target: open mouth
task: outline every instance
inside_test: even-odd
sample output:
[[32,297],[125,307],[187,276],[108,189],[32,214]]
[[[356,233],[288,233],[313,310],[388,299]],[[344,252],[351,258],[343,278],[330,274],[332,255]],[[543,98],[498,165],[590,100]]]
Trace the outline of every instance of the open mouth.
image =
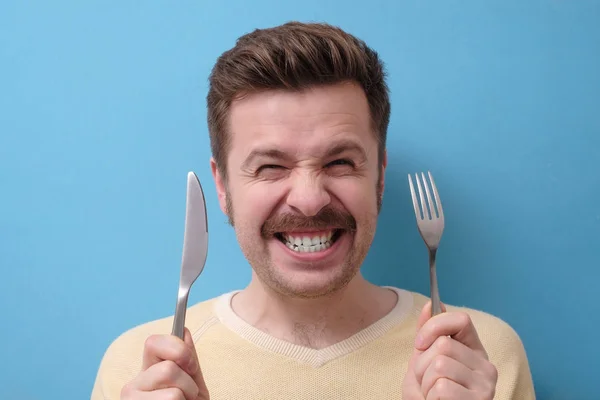
[[326,250],[340,238],[344,231],[343,229],[332,229],[334,230],[316,232],[296,233],[289,233],[283,232],[274,234],[276,235],[274,236],[292,250],[298,252],[317,252]]

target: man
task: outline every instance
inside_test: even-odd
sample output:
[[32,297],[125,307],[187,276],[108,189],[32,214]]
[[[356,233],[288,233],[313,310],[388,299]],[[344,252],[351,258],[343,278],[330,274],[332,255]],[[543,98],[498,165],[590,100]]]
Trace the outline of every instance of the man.
[[211,74],[208,98],[208,121],[213,157],[210,162],[221,208],[234,228],[242,250],[254,272],[247,288],[189,307],[184,341],[170,335],[172,317],[153,321],[126,332],[109,347],[100,366],[92,395],[93,400],[140,399],[347,399],[376,400],[387,399],[531,399],[535,398],[528,362],[519,337],[506,323],[486,313],[447,305],[443,314],[431,318],[431,305],[424,296],[396,288],[375,286],[364,279],[359,270],[372,242],[382,201],[387,157],[385,147],[390,106],[383,68],[377,54],[356,38],[330,25],[290,23],[272,29],[258,30],[240,38],[234,48],[221,55]]

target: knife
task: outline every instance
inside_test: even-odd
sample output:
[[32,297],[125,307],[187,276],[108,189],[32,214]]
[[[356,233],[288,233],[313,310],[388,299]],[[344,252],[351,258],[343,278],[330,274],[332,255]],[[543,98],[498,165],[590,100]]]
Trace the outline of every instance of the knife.
[[172,332],[172,334],[183,340],[186,313],[189,294],[191,287],[203,270],[206,262],[208,247],[208,232],[206,206],[204,195],[199,179],[194,172],[190,171],[187,176],[187,185],[186,208],[185,224],[183,248],[179,287]]

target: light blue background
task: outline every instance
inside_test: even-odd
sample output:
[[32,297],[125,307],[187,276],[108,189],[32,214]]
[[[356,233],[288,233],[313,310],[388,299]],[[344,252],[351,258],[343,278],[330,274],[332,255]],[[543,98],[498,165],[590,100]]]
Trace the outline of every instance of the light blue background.
[[389,136],[389,166],[383,212],[375,244],[363,270],[376,283],[401,286],[428,294],[427,254],[415,227],[405,174],[429,168],[434,174],[444,203],[447,225],[438,259],[442,299],[449,303],[484,309],[507,320],[520,334],[528,352],[539,399],[593,399],[597,387],[599,310],[597,296],[600,225],[600,136],[600,2],[580,0],[426,1],[251,1],[1,1],[0,7],[0,302],[2,309],[0,332],[0,399],[88,399],[103,351],[118,334],[135,325],[173,313],[182,245],[186,172],[196,170],[206,190],[210,227],[210,248],[206,270],[193,289],[191,301],[199,301],[245,285],[251,273],[218,207],[208,163],[210,155],[205,118],[206,79],[215,60],[242,33],[292,20],[331,22],[359,36],[380,52],[389,70],[393,110]]

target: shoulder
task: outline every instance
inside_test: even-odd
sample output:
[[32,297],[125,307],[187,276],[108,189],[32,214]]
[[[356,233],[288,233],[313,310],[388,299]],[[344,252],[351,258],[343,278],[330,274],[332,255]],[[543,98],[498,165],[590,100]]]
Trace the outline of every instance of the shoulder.
[[[517,343],[521,343],[520,337],[511,325],[499,317],[487,312],[470,307],[444,303],[447,311],[464,315],[469,317],[475,327],[482,342],[489,344],[492,348],[500,346],[505,349]],[[429,298],[417,292],[410,292],[413,295],[414,313],[417,317],[423,308],[429,300]]]
[[[173,315],[167,317],[148,322],[134,327],[126,331],[120,335],[112,342],[107,351],[107,356],[125,353],[131,353],[140,354],[148,337],[152,335],[170,334],[172,329]],[[186,320],[185,325],[190,330],[193,335],[212,322],[216,318],[214,312],[214,305],[218,298],[214,298],[197,303],[186,310]]]
[[[144,344],[151,335],[170,334],[172,329],[173,315],[136,326],[124,332],[114,339],[105,352],[101,361],[97,374],[92,394],[91,400],[110,400],[119,398],[119,394],[123,385],[135,377],[140,371],[142,363]],[[206,328],[218,321],[213,309],[218,297],[200,302],[188,308],[186,314],[186,325],[196,340]]]

